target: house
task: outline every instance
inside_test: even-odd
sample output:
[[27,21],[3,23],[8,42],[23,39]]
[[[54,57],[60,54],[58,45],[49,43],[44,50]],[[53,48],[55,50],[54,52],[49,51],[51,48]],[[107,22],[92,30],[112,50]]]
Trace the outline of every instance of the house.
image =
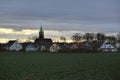
[[23,46],[22,51],[26,51],[26,47],[31,43],[29,42],[24,42],[26,43],[22,43],[21,42],[22,48]]
[[33,43],[29,42],[31,43],[26,43],[26,47],[24,43],[25,51],[31,52],[32,51],[46,51],[47,50],[47,46],[38,44]]
[[116,52],[117,50],[117,49],[112,43],[108,42],[104,42],[100,47],[99,50],[105,52]]
[[93,51],[93,43],[91,42],[82,42],[80,47],[81,51],[86,51],[84,52],[88,51],[86,52]]
[[70,49],[78,49],[79,47],[79,45],[75,43],[71,43],[70,45]]
[[51,45],[50,48],[50,52],[54,52],[63,51],[67,51],[69,49],[69,45],[66,43],[55,43]]
[[115,46],[119,51],[120,49],[120,43],[118,41],[115,45]]
[[47,50],[46,46],[45,45],[41,45],[40,47],[40,51],[42,51],[42,52]]
[[38,46],[33,43],[29,43],[26,47],[25,50],[28,52],[33,51],[37,51],[39,48],[39,46]]
[[58,52],[60,50],[60,46],[58,44],[54,43],[55,44],[52,44],[50,48],[50,52]]
[[23,48],[21,44],[19,43],[17,42],[19,41],[13,40],[15,41],[10,41],[6,44],[5,44],[4,48],[7,50],[14,51],[19,51]]
[[[50,47],[54,44],[52,43],[50,44],[46,44],[42,45],[44,46],[46,50],[44,51],[50,51]],[[41,46],[41,48],[42,48],[42,47]]]

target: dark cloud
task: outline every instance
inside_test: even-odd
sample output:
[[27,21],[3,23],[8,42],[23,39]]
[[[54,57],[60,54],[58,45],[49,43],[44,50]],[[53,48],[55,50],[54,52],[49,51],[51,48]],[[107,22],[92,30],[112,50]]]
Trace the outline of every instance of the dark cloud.
[[[0,26],[0,27],[7,28],[12,28],[15,30],[19,31],[25,29],[39,29],[39,26],[42,24],[44,27],[44,29],[53,30],[75,30],[92,31],[101,31],[114,32],[118,32],[120,28],[119,26],[120,18],[120,11],[119,6],[120,8],[120,1],[118,0],[73,0],[75,1],[71,0],[10,0],[12,1],[6,0],[0,0],[0,24],[3,26]],[[10,25],[11,24],[13,25]],[[95,30],[96,29],[98,30]]]

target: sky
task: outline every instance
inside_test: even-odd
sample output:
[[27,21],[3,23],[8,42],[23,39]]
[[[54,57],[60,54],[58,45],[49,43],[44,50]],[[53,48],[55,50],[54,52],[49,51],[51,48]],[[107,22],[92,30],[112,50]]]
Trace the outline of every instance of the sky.
[[70,38],[74,33],[78,33],[93,32],[91,33],[103,32],[108,34],[112,34],[120,32],[120,0],[0,0],[0,42],[7,42],[8,40],[12,40],[17,39],[24,40],[29,37],[34,36],[38,36],[38,34],[41,24],[45,32],[45,37],[49,37],[53,39],[57,39],[61,37],[59,36],[64,36],[68,38]]

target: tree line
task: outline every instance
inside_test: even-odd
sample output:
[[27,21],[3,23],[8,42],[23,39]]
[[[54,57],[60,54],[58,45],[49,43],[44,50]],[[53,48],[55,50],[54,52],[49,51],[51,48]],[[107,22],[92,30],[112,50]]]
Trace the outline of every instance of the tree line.
[[[106,34],[102,33],[95,33],[97,34],[93,33],[86,33],[84,34],[80,33],[76,33],[71,36],[71,40],[73,40],[75,42],[81,42],[83,40],[89,42],[95,41],[102,42],[106,41],[113,42],[120,41],[120,31],[117,35],[113,35],[107,36]],[[61,35],[60,40],[61,40],[65,42],[66,42],[66,37],[62,36]]]
[[[75,33],[72,35],[71,35],[70,39],[74,42],[78,42],[85,41],[90,42],[95,41],[102,42],[107,41],[112,42],[116,42],[116,41],[120,42],[120,31],[118,34],[114,35],[110,35],[108,36],[104,33],[84,33],[86,34],[79,33]],[[31,40],[36,41],[34,40],[38,37],[36,36],[31,37],[27,38],[27,41],[25,42],[30,42]],[[64,36],[61,36],[60,39],[62,42],[66,42],[67,40],[68,39]]]

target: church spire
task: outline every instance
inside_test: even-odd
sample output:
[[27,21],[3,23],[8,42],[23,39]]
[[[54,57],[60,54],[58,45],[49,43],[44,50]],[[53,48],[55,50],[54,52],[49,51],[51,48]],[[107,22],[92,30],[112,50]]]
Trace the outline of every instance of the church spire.
[[39,33],[39,38],[40,40],[44,40],[44,32],[42,26],[43,25],[41,25]]
[[42,24],[40,28],[40,33],[43,34],[44,32],[42,26]]

